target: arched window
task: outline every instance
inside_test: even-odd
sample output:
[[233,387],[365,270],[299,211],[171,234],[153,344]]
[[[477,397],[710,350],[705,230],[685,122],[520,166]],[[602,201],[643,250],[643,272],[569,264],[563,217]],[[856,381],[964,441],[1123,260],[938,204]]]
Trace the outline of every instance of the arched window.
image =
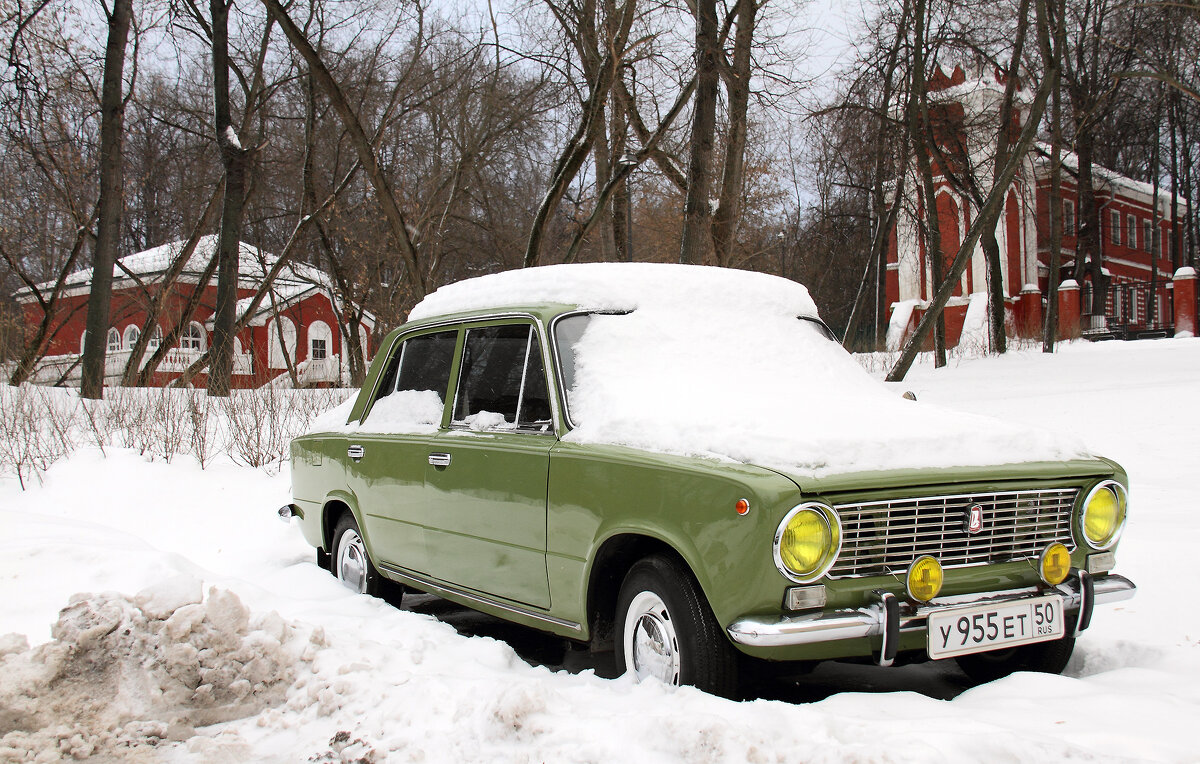
[[239,355],[243,354],[243,347],[239,337],[235,336],[233,339],[233,352],[235,355]]
[[332,353],[332,331],[328,324],[322,321],[318,320],[311,323],[308,329],[309,351],[308,356],[309,360],[323,360],[329,358]]
[[159,348],[162,342],[163,336],[163,332],[161,326],[155,324],[150,340],[148,342],[148,349],[155,350]]
[[205,348],[205,332],[203,327],[199,324],[195,322],[191,322],[182,334],[180,341],[180,348],[184,350],[197,351],[203,351]]
[[124,349],[131,349],[138,339],[140,335],[140,330],[138,326],[130,323],[124,330],[122,341]]
[[118,352],[121,348],[121,336],[119,331],[115,327],[109,329],[107,335],[107,352]]
[[269,367],[277,369],[287,368],[284,354],[285,348],[287,357],[294,365],[296,358],[297,331],[292,321],[285,317],[281,317],[268,324]]

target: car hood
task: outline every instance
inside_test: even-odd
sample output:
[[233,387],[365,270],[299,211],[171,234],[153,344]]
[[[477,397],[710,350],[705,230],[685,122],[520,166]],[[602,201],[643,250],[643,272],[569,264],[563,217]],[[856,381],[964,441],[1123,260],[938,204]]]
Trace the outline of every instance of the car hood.
[[926,487],[944,490],[949,487],[971,485],[973,490],[1006,489],[1017,483],[1116,477],[1123,480],[1126,475],[1119,465],[1107,459],[1096,457],[1053,461],[1036,461],[982,466],[933,468],[925,469],[854,470],[817,476],[803,472],[758,465],[789,479],[806,495],[822,495],[855,491],[871,491],[887,489],[906,490]]

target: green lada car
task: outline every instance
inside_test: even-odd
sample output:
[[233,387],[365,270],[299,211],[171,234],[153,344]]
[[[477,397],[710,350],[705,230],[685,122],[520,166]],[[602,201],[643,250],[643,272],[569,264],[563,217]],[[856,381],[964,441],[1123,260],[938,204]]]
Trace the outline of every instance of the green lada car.
[[1058,435],[912,401],[870,378],[832,337],[803,286],[767,275],[699,266],[592,264],[533,268],[458,282],[430,295],[384,340],[357,397],[322,417],[290,447],[293,502],[279,512],[297,518],[320,563],[354,590],[374,595],[385,585],[409,587],[604,650],[614,649],[619,670],[732,696],[744,656],[771,661],[872,660],[884,666],[900,661],[955,659],[969,676],[984,681],[1018,670],[1060,672],[1098,604],[1130,598],[1136,587],[1113,570],[1127,506],[1127,477],[1119,466]]

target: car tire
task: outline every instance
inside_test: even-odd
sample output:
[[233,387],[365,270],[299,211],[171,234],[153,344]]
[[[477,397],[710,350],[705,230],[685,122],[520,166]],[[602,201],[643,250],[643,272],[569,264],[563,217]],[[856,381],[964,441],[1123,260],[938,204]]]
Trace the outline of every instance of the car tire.
[[347,511],[342,514],[335,526],[333,536],[331,560],[331,571],[336,578],[349,588],[357,592],[377,597],[383,595],[384,581],[371,561],[358,525],[352,513]]
[[733,697],[737,689],[737,657],[728,639],[716,620],[697,582],[687,568],[673,559],[662,555],[653,555],[636,562],[627,573],[618,596],[616,614],[616,667],[619,675],[629,671],[641,679],[652,677],[670,685],[690,685],[719,696]]
[[1059,674],[1064,670],[1072,654],[1075,642],[1075,638],[1066,637],[1056,640],[961,656],[955,659],[962,671],[975,683],[986,683],[1020,671]]

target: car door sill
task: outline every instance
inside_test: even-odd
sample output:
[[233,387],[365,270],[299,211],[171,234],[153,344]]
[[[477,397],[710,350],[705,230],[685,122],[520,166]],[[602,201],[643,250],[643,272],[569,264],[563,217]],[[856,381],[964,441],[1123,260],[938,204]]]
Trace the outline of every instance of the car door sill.
[[570,629],[577,632],[582,632],[581,625],[575,622],[550,616],[521,606],[489,598],[420,576],[386,563],[379,566],[402,583],[406,583],[427,591],[498,609],[549,624]]

